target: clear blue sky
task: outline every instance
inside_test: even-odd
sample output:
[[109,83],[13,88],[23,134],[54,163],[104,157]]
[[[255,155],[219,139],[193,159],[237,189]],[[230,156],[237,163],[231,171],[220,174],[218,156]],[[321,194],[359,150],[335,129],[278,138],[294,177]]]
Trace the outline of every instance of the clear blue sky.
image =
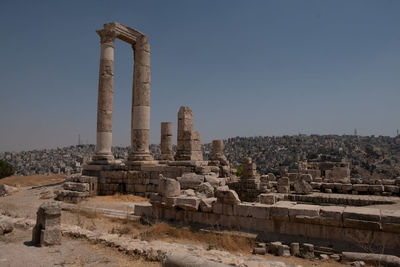
[[[98,74],[100,49],[98,35],[94,32],[107,22],[116,21],[134,28],[148,35],[152,51],[151,122],[151,143],[159,143],[160,121],[172,121],[176,127],[177,111],[182,104],[193,108],[196,130],[200,131],[203,142],[235,136],[311,134],[352,134],[355,127],[360,135],[394,135],[400,126],[400,1],[351,1],[345,0],[317,1],[252,1],[162,1],[1,1],[0,3],[0,151],[40,149],[76,144],[80,133],[83,142],[95,143]],[[118,40],[115,47],[115,85],[113,145],[129,145],[133,58],[131,46]]]

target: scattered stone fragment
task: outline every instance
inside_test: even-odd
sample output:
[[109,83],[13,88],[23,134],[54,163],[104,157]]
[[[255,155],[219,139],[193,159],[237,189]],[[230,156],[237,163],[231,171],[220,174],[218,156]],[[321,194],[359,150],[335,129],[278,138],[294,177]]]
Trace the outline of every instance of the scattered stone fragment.
[[230,266],[225,264],[224,264],[213,261],[207,260],[203,258],[194,256],[180,252],[170,252],[166,254],[165,258],[162,263],[162,267],[189,267],[187,266],[196,267],[225,267]]
[[314,245],[312,244],[311,244],[306,243],[302,244],[300,252],[301,253],[301,257],[308,259],[313,259],[314,257]]
[[10,186],[3,184],[1,184],[0,187],[0,197],[3,196],[9,195],[17,191],[19,190],[17,189],[19,188]]
[[176,180],[168,178],[160,177],[159,182],[158,188],[158,192],[161,196],[168,197],[172,197],[179,196],[181,192],[180,183]]
[[277,246],[277,255],[280,256],[288,257],[292,254],[290,254],[290,250],[289,246],[281,244]]
[[294,189],[297,194],[308,194],[312,193],[312,189],[313,190],[311,186],[306,180],[302,179],[298,179],[294,181]]
[[257,247],[253,249],[253,254],[261,255],[265,255],[267,252],[266,247]]
[[353,263],[352,261],[350,265],[356,267],[364,267],[366,265],[364,261],[354,261]]
[[326,254],[320,254],[319,257],[321,261],[325,261],[329,260],[329,256]]
[[300,247],[299,243],[291,243],[290,246],[290,251],[292,256],[300,256]]
[[211,184],[207,182],[200,184],[197,189],[198,192],[209,198],[214,196],[214,189],[212,185],[211,187]]
[[0,235],[2,235],[12,232],[14,228],[12,223],[6,220],[2,219],[0,222]]
[[240,203],[240,200],[237,194],[234,190],[228,190],[224,188],[218,188],[216,192],[217,202],[228,204],[236,204]]
[[276,199],[275,195],[271,194],[260,194],[258,197],[259,202],[263,204],[271,204],[271,205],[276,203]]

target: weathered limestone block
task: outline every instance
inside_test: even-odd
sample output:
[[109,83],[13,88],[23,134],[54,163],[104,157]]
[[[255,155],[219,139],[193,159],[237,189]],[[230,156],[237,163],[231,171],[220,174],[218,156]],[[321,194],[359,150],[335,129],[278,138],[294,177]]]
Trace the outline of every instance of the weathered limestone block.
[[202,183],[203,183],[205,178],[204,175],[200,175],[193,173],[184,173],[182,176],[177,178],[181,185],[181,189],[191,189],[196,188]]
[[[250,203],[252,204],[247,204],[247,217],[250,217],[260,219],[269,219],[270,217],[270,205],[257,203]],[[234,206],[237,207],[239,206]]]
[[260,255],[264,255],[268,252],[267,251],[266,247],[257,247],[253,249],[253,254]]
[[382,185],[370,185],[369,187],[369,191],[373,193],[380,193],[384,191],[384,186]]
[[189,266],[194,267],[228,267],[228,265],[221,263],[213,261],[208,260],[203,258],[194,256],[180,252],[175,251],[173,252],[169,252],[165,257],[162,264],[163,267],[185,267]]
[[277,192],[279,193],[283,193],[283,194],[291,192],[290,191],[290,186],[284,186],[278,185],[277,188]]
[[199,206],[200,210],[200,211],[205,212],[212,212],[213,208],[213,205],[217,202],[217,198],[205,198],[201,199]]
[[267,244],[268,249],[269,253],[276,255],[278,255],[278,250],[279,246],[282,246],[282,243],[277,241],[275,242],[271,242]]
[[176,200],[176,206],[184,210],[191,211],[196,211],[198,210],[201,199],[197,197],[192,197],[182,196],[178,196]]
[[61,232],[60,228],[61,220],[61,208],[59,204],[54,202],[44,202],[39,208],[37,215],[37,221],[32,233],[32,239],[33,243],[41,246],[45,246],[56,245],[61,243]]
[[290,208],[297,204],[296,203],[287,201],[279,201],[274,205],[270,207],[270,215],[273,220],[288,221],[289,221],[289,208]]
[[369,190],[369,186],[371,185],[365,184],[353,184],[353,190],[354,190],[358,192],[368,192]]
[[300,174],[300,175],[299,179],[303,180],[309,183],[313,181],[313,178],[311,174]]
[[209,198],[214,196],[214,188],[210,183],[206,182],[201,184],[200,184],[197,189],[198,192]]
[[240,203],[240,200],[236,192],[235,191],[224,188],[218,188],[215,193],[215,195],[217,198],[217,202],[228,204],[236,204]]
[[300,178],[300,179],[294,181],[294,189],[297,194],[308,194],[312,193],[312,187],[307,181]]
[[398,210],[381,210],[381,219],[382,227],[383,231],[391,232],[400,233],[400,211]]
[[87,183],[82,183],[70,182],[66,182],[63,187],[64,187],[65,190],[68,190],[80,192],[89,192],[89,184]]
[[321,182],[311,182],[310,184],[313,189],[320,189],[322,184]]
[[277,256],[289,257],[291,256],[290,254],[290,250],[289,246],[281,244],[277,246]]
[[361,261],[369,264],[375,266],[400,266],[400,258],[395,256],[382,254],[367,253],[351,252],[343,252],[342,255],[343,255],[343,259],[347,261]]
[[319,221],[319,218],[320,206],[316,205],[299,204],[289,208],[289,216],[291,221],[296,221],[300,219],[300,220],[305,218],[316,219]]
[[215,188],[220,186],[221,184],[222,179],[219,179],[215,173],[211,173],[213,174],[208,174],[204,175],[204,181],[209,183]]
[[346,206],[343,212],[343,219],[352,219],[369,221],[373,221],[378,222],[381,220],[381,216],[380,209],[373,208],[359,207],[358,207]]
[[382,179],[382,184],[385,185],[395,185],[396,181],[393,179]]
[[353,185],[351,184],[342,184],[341,190],[345,192],[348,192],[352,190],[353,189]]
[[160,177],[158,188],[158,192],[161,196],[168,197],[173,197],[178,196],[180,195],[181,187],[180,182],[176,180],[168,178]]
[[300,253],[301,257],[308,259],[313,259],[314,257],[314,245],[306,243],[305,243],[301,245]]
[[290,246],[290,252],[292,256],[300,256],[300,244],[298,243],[291,243]]
[[374,230],[378,231],[381,230],[380,217],[381,219],[380,210],[378,209],[370,208],[350,207],[346,207],[343,213],[343,223],[344,227],[356,228],[370,230]]
[[320,223],[324,225],[338,226],[342,226],[342,215],[345,208],[344,207],[336,206],[321,206],[320,211]]
[[269,194],[260,194],[258,197],[259,202],[263,204],[274,204],[276,203],[276,199],[275,195]]
[[399,191],[400,191],[398,186],[392,185],[385,185],[384,187],[384,191],[387,192],[395,193],[399,193]]
[[134,214],[137,216],[152,217],[152,205],[149,203],[135,203],[134,208]]

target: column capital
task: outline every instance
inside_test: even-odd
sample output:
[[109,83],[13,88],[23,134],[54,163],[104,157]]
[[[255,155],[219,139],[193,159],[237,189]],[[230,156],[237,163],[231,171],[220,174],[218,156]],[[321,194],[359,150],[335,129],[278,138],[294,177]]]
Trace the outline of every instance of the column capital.
[[132,44],[132,47],[134,51],[138,50],[142,50],[148,52],[150,52],[150,46],[148,40],[148,36],[146,35],[142,35],[136,39],[136,42]]
[[115,31],[107,30],[103,30],[105,29],[96,31],[97,33],[100,37],[101,38],[100,41],[102,44],[106,43],[110,43],[114,44],[114,41],[117,36],[117,34]]

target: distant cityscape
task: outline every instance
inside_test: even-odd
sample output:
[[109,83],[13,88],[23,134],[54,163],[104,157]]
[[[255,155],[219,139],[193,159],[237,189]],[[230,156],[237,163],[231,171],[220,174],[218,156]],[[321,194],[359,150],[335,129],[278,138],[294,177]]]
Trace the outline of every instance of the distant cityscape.
[[[394,137],[383,136],[331,135],[295,135],[293,136],[267,137],[236,137],[225,140],[225,154],[230,162],[235,167],[241,167],[243,157],[251,157],[257,165],[257,171],[262,174],[271,172],[278,174],[282,169],[297,170],[301,161],[346,161],[351,163],[351,177],[368,177],[394,178],[400,175],[400,136]],[[95,150],[95,145],[78,145],[60,148],[17,152],[0,152],[0,158],[14,165],[17,175],[52,174],[64,174],[68,175],[82,172],[82,165],[89,161]],[[116,159],[124,159],[128,157],[130,151],[130,147],[113,147],[112,151]],[[202,147],[204,159],[207,160],[211,152],[211,144],[204,144]],[[150,145],[150,150],[156,158],[160,155],[159,145]]]

